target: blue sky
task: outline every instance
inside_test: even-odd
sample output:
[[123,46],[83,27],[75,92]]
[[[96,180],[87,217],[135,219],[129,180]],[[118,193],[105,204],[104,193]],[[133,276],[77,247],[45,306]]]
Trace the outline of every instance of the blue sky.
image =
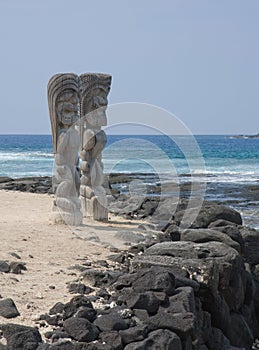
[[140,102],[149,103],[164,108],[173,113],[184,122],[194,134],[259,133],[259,0],[253,0],[160,0],[111,0],[107,1],[69,0],[0,0],[0,32],[1,54],[0,74],[1,122],[0,133],[50,133],[50,129],[46,93],[47,82],[52,75],[58,72],[101,72],[110,73],[113,77],[112,87],[109,99],[110,104],[125,102]]

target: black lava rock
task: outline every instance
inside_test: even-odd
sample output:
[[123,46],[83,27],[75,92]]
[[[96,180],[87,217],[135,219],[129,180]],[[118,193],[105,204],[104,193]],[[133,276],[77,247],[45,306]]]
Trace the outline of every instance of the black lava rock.
[[98,317],[97,318],[94,322],[95,325],[102,331],[109,331],[118,330],[116,331],[127,329],[128,327],[127,323],[125,321],[118,313],[114,312],[110,312],[109,314],[105,314]]
[[36,328],[35,328],[24,326],[13,324],[7,324],[3,325],[0,325],[0,329],[2,330],[3,334],[7,341],[7,349],[10,350],[36,350],[38,346],[42,341],[40,334]]
[[128,329],[120,331],[119,333],[121,337],[124,344],[128,344],[133,342],[140,341],[146,338],[148,334],[148,327],[145,325],[141,325],[133,327],[132,327]]
[[109,331],[107,332],[101,332],[99,336],[99,340],[100,339],[102,343],[104,343],[109,346],[111,346],[113,350],[122,350],[123,348],[122,340],[120,335],[118,331]]
[[95,287],[101,287],[104,285],[109,285],[115,282],[122,273],[119,271],[111,271],[109,270],[105,271],[101,271],[94,269],[86,269],[82,274],[84,278],[84,280],[88,281]]
[[0,272],[8,273],[10,269],[10,268],[9,264],[5,261],[0,261]]
[[82,318],[71,317],[64,321],[64,329],[71,337],[71,338],[81,342],[90,342],[97,339],[99,334],[99,330],[98,329],[94,324],[90,323],[87,319],[83,318]]
[[159,312],[154,316],[150,317],[148,321],[149,330],[167,329],[172,331],[176,333],[180,338],[185,340],[189,336],[195,336],[195,318],[194,314],[190,313],[180,313],[174,314],[163,312]]
[[68,289],[71,294],[88,294],[92,292],[93,292],[93,289],[91,287],[84,285],[86,284],[78,283],[71,283],[68,285]]
[[132,284],[133,290],[138,291],[136,292],[153,291],[164,292],[168,295],[172,295],[174,291],[174,287],[175,281],[174,275],[168,271],[169,270],[158,266],[153,266],[149,269],[145,269],[138,271],[138,275]]
[[91,322],[93,322],[94,321],[96,317],[96,313],[97,313],[95,309],[88,307],[87,307],[82,306],[78,308],[76,314],[75,312],[74,317],[80,318],[84,318]]
[[74,315],[80,307],[82,307],[93,308],[92,304],[86,296],[80,295],[78,296],[76,296],[69,301],[64,307],[64,317],[65,319],[70,317]]
[[159,330],[151,332],[149,334],[148,338],[142,341],[128,344],[124,349],[125,350],[142,350],[146,349],[167,350],[182,350],[182,346],[180,338],[174,333],[166,329],[165,330],[159,329]]
[[60,302],[56,303],[49,311],[49,314],[52,315],[59,313],[62,313],[64,309],[65,304],[64,304]]
[[0,300],[0,316],[7,318],[14,318],[20,315],[19,311],[18,311],[16,306],[13,300],[9,298],[7,299]]
[[158,299],[154,293],[149,291],[150,292],[140,293],[134,293],[127,301],[127,306],[132,309],[143,309],[147,310],[149,314],[155,314],[158,310],[160,304],[160,300]]

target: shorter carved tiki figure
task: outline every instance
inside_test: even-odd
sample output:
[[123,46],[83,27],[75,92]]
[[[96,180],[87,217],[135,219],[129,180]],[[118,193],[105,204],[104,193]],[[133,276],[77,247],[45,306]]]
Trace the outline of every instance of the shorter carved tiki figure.
[[78,153],[80,142],[79,134],[75,125],[79,118],[80,94],[80,81],[78,75],[72,74],[58,74],[53,76],[48,83],[48,95],[49,111],[51,120],[53,144],[56,167],[53,182],[55,185],[55,199],[52,214],[52,220],[57,223],[65,223],[71,225],[80,225],[82,222],[82,215],[80,209],[80,201],[78,197],[78,193],[80,178],[78,167],[79,158]]
[[107,105],[107,96],[110,90],[111,80],[111,76],[104,74],[92,74],[82,74],[80,77],[82,85],[81,115],[80,126],[81,152],[80,151],[81,162],[80,166],[81,172],[81,177],[80,194],[83,216],[96,220],[108,220],[106,192],[103,186],[104,179],[103,168],[101,153],[107,141],[106,134],[100,127],[107,125],[106,111]]

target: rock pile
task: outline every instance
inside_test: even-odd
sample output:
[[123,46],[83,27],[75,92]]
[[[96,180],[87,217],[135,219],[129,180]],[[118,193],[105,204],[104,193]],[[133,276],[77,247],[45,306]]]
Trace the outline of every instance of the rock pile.
[[[259,236],[257,231],[240,225],[240,215],[230,209],[223,216],[223,208],[214,204],[214,209],[211,203],[208,212],[203,211],[203,227],[177,231],[179,235],[171,234],[178,229],[172,221],[163,234],[165,241],[147,246],[143,244],[131,247],[129,252],[110,255],[110,259],[116,262],[121,270],[100,270],[85,266],[80,283],[69,286],[70,290],[79,294],[74,297],[67,304],[57,303],[47,314],[42,315],[38,325],[50,324],[54,330],[47,332],[45,343],[40,337],[37,330],[12,324],[0,326],[7,343],[7,350],[20,349],[70,349],[105,349],[126,350],[159,349],[190,350],[188,349],[213,350],[255,349],[254,341],[258,337],[259,307],[258,250]],[[91,284],[92,289],[86,285]]]
[[49,193],[49,194],[53,193],[52,184],[52,178],[50,177],[33,177],[14,179],[7,177],[0,177],[0,189],[6,190],[10,190],[26,192],[39,193]]
[[[39,327],[51,326],[53,330],[46,333],[43,340],[37,329],[13,324],[0,325],[0,329],[8,345],[0,345],[0,349],[13,350],[27,349],[36,350],[145,350],[226,350],[257,349],[255,340],[259,335],[259,231],[243,226],[240,214],[233,209],[214,203],[204,202],[201,210],[190,228],[182,229],[180,225],[183,214],[187,209],[187,200],[181,200],[176,211],[167,224],[164,224],[163,215],[168,215],[170,208],[165,199],[158,215],[161,221],[143,225],[139,228],[147,231],[157,229],[159,241],[143,242],[132,247],[126,252],[111,255],[109,259],[117,263],[118,269],[110,269],[108,264],[103,263],[102,269],[97,269],[87,265],[81,273],[81,281],[68,286],[70,292],[78,294],[65,304],[59,302],[35,324]],[[156,198],[147,198],[136,208],[126,199],[113,203],[113,212],[133,218],[151,218],[158,205]]]

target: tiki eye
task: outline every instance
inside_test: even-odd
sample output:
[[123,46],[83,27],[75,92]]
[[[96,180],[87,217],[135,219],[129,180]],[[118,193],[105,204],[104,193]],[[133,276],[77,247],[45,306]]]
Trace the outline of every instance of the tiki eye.
[[63,113],[68,114],[75,111],[73,110],[75,109],[68,108],[70,107],[66,107],[64,108],[63,109]]

